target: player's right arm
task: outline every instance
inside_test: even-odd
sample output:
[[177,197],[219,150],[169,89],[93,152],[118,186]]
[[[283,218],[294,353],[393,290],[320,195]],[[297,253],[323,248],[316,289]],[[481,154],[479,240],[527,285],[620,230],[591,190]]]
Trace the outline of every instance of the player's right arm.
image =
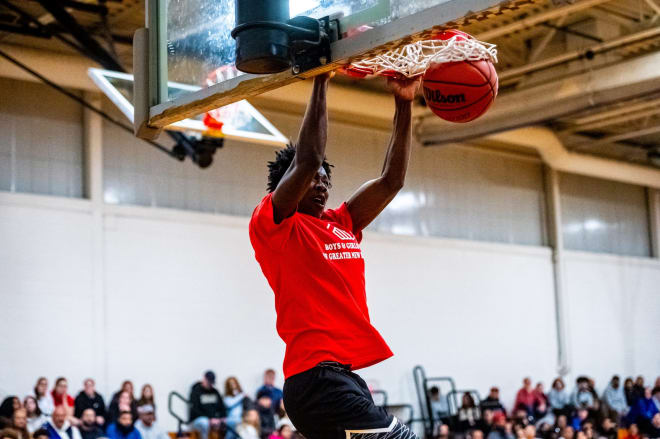
[[272,198],[275,222],[278,223],[294,214],[297,210],[298,204],[307,190],[316,173],[322,165],[325,155],[325,150],[327,138],[327,120],[326,97],[328,83],[331,73],[315,76],[312,94],[303,121],[300,131],[294,159],[290,166],[274,191]]

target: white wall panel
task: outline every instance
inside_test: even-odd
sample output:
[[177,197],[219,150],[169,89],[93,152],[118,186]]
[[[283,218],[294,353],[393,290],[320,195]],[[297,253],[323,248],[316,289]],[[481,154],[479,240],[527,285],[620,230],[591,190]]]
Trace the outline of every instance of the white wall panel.
[[80,198],[83,192],[82,141],[82,107],[70,99],[42,84],[0,78],[0,190],[5,191],[44,194]]

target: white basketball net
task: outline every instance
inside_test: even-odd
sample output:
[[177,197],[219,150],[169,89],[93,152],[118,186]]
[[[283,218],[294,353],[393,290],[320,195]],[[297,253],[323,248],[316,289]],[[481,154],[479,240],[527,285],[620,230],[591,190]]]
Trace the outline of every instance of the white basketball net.
[[467,39],[461,36],[454,36],[447,40],[424,40],[402,46],[383,54],[351,63],[349,68],[369,74],[378,75],[395,72],[410,78],[424,73],[431,63],[444,63],[451,62],[488,60],[497,63],[497,52],[496,45],[473,39]]

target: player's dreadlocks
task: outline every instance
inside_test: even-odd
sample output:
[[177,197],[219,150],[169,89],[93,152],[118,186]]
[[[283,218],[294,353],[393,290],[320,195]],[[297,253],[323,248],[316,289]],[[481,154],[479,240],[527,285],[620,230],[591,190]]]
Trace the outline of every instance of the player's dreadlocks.
[[[291,164],[294,158],[296,152],[296,148],[293,144],[289,143],[286,148],[277,151],[275,160],[268,162],[268,166],[269,172],[267,189],[269,193],[275,192],[274,191]],[[324,159],[322,166],[330,179],[331,176],[331,168],[334,167]]]

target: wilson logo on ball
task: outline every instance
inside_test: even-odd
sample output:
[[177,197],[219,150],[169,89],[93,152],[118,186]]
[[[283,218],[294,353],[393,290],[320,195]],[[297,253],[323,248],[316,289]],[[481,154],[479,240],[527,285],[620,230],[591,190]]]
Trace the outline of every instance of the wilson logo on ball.
[[453,94],[445,95],[439,90],[434,90],[424,86],[424,95],[427,100],[436,103],[444,104],[449,103],[466,103],[466,98],[464,94]]

